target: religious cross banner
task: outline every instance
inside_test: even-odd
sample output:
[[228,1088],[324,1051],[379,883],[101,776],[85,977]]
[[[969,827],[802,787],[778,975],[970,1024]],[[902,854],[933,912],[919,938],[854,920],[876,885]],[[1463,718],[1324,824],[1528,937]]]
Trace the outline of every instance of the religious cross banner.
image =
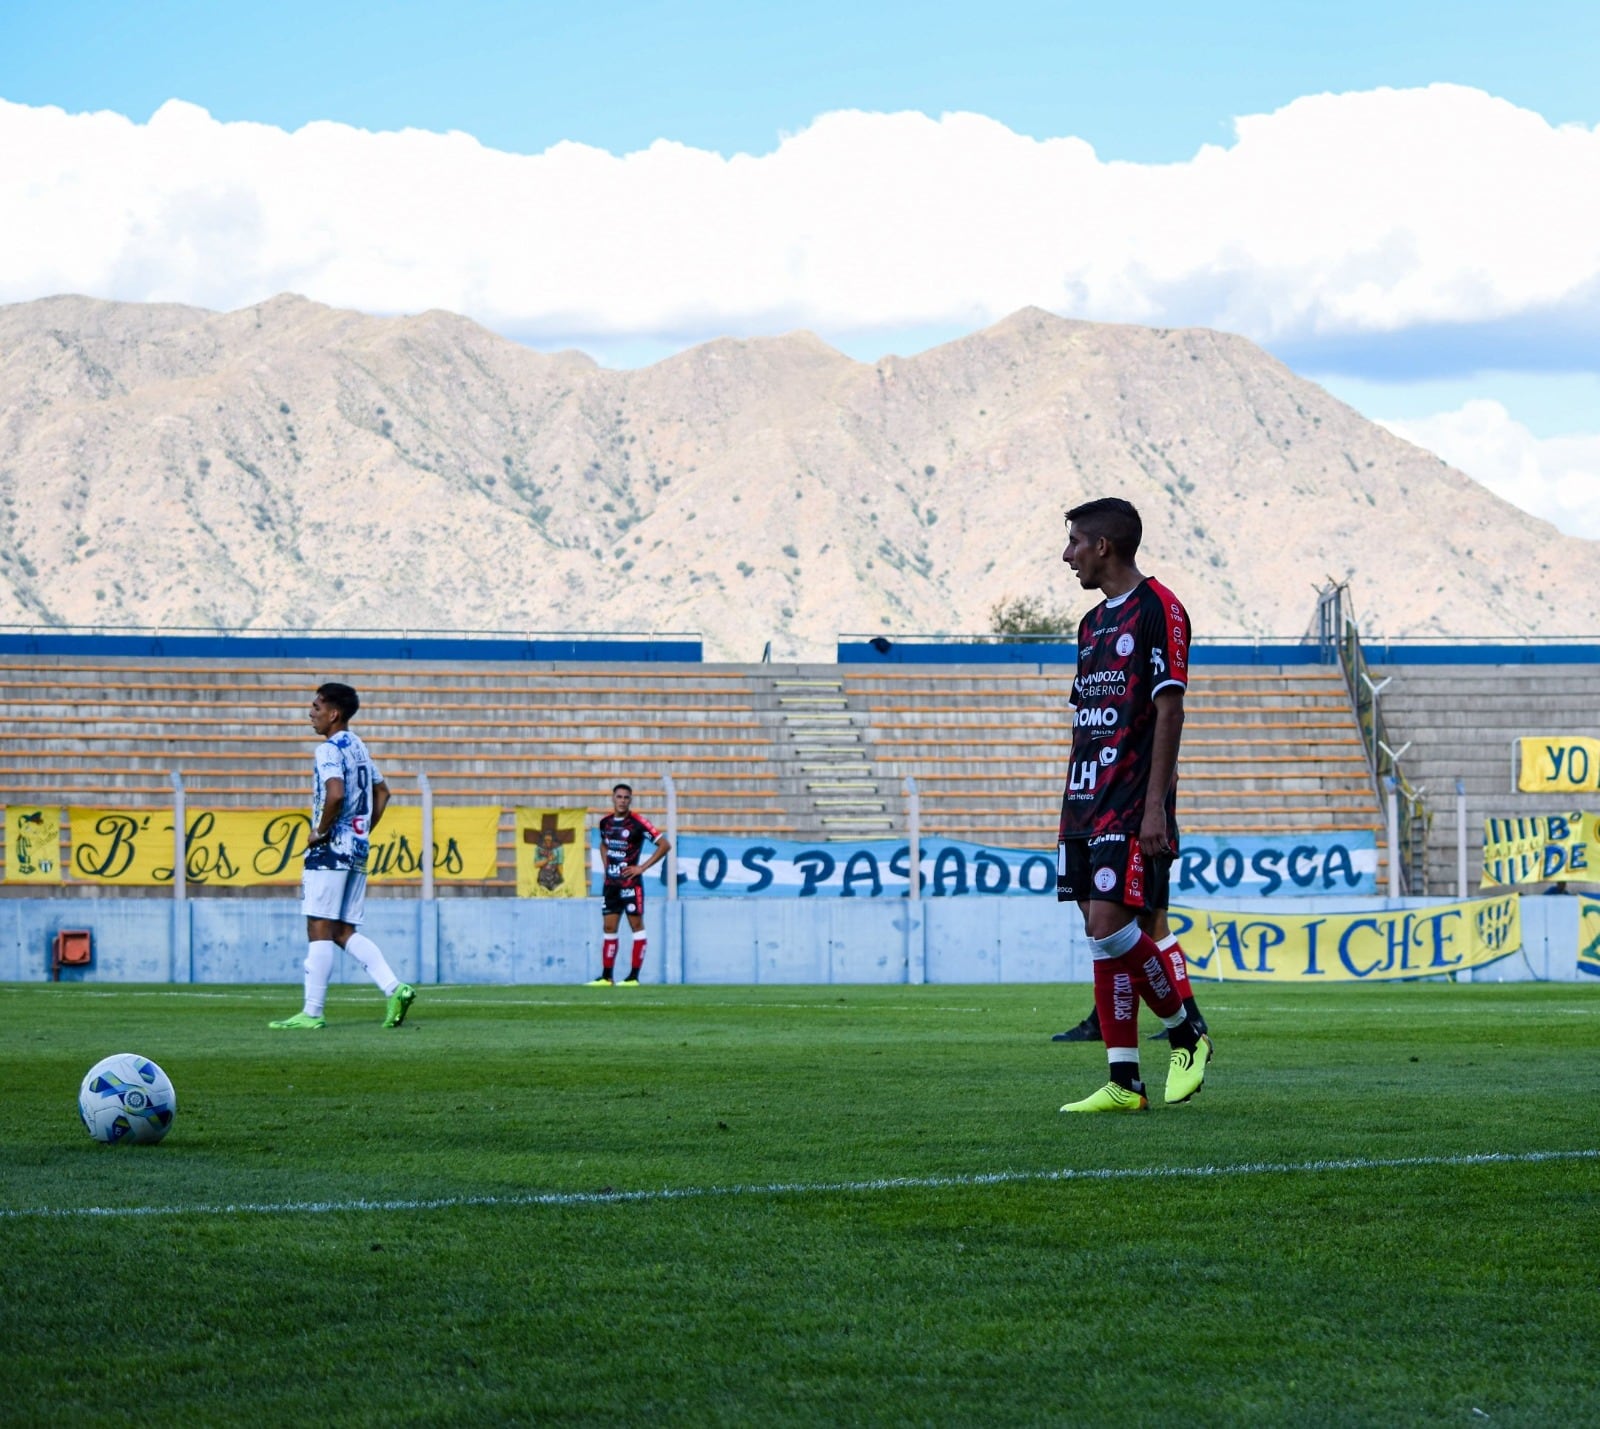
[[519,898],[586,897],[585,842],[586,811],[581,809],[543,809],[517,808],[515,812],[517,891]]

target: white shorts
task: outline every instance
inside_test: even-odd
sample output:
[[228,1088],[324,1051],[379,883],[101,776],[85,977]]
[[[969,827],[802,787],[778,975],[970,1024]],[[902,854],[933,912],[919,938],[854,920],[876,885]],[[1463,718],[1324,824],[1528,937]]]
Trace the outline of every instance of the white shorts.
[[355,926],[363,921],[367,873],[341,869],[319,870],[307,869],[302,872],[303,913],[306,917],[337,921]]

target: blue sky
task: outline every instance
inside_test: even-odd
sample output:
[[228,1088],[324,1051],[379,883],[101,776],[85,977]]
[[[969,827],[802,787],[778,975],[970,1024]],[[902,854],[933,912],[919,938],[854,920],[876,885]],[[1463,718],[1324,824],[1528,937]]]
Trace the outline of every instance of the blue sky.
[[829,109],[975,111],[1030,136],[1078,135],[1104,158],[1166,163],[1189,158],[1202,143],[1227,143],[1235,115],[1270,111],[1304,94],[1450,82],[1482,89],[1560,122],[1600,123],[1600,7],[1592,3],[1430,3],[1282,0],[1271,3],[964,3],[813,0],[804,6],[740,3],[374,3],[108,4],[103,0],[12,0],[0,10],[0,95],[17,102],[114,111],[142,120],[168,98],[186,98],[221,119],[256,120],[291,129],[320,118],[376,129],[465,130],[488,146],[529,154],[568,138],[622,153],[663,137],[724,153],[761,153]]
[[[1538,229],[1583,230],[1593,161],[1561,137],[1600,126],[1600,4],[1464,3],[1004,4],[678,4],[346,3],[117,5],[13,2],[0,8],[0,99],[12,105],[0,141],[16,167],[66,173],[79,190],[114,189],[134,236],[165,224],[165,247],[193,247],[200,260],[170,272],[128,237],[114,254],[84,253],[78,267],[0,253],[0,301],[42,296],[55,283],[113,298],[172,298],[215,306],[251,301],[276,283],[373,311],[450,305],[537,346],[576,344],[615,364],[651,360],[708,335],[810,326],[858,358],[919,350],[1032,300],[1083,316],[1235,327],[1374,418],[1387,419],[1501,490],[1547,482],[1550,514],[1570,530],[1592,474],[1594,535],[1600,536],[1600,278]],[[878,301],[881,280],[840,281],[828,232],[770,263],[800,273],[791,292],[764,270],[744,305],[714,290],[718,265],[691,252],[702,240],[681,212],[661,216],[662,246],[534,249],[528,261],[562,275],[605,264],[638,280],[606,302],[534,289],[503,299],[518,243],[493,241],[436,277],[405,287],[427,255],[380,252],[335,192],[326,225],[353,254],[344,269],[249,232],[260,261],[241,278],[208,245],[226,243],[241,212],[266,231],[288,187],[266,171],[355,152],[339,135],[267,147],[262,178],[233,179],[263,148],[238,123],[292,133],[324,121],[366,131],[462,131],[485,150],[533,157],[567,141],[626,156],[664,140],[707,155],[764,157],[764,168],[659,154],[648,164],[548,163],[511,209],[483,211],[480,225],[514,225],[550,192],[650,226],[681,190],[714,218],[785,188],[784,221],[803,227],[844,188],[833,237],[879,223],[885,254],[904,254],[920,232],[950,224],[937,187],[903,190],[920,221],[901,225],[856,168],[951,170],[958,202],[992,169],[1016,168],[1001,205],[1060,175],[1083,181],[1094,232],[1067,279],[1044,281],[1049,255],[1014,253],[1015,279],[964,286],[959,252],[931,258],[921,288]],[[1238,202],[1304,204],[1332,189],[1318,237],[1353,211],[1348,255],[1333,245],[1296,270],[1293,224],[1240,256],[1251,214],[1195,255],[1151,230],[1174,201],[1198,230]],[[405,160],[370,145],[355,163],[394,178],[416,170],[447,192],[452,168],[502,172],[498,159],[416,143]],[[1480,195],[1432,228],[1427,217],[1471,184],[1475,155],[1537,177],[1502,206]],[[174,98],[211,116],[167,110],[165,131],[61,131],[38,111],[111,112],[142,126]],[[996,129],[872,122],[817,124],[837,112],[985,115]],[[1388,124],[1398,151],[1424,140],[1365,196],[1349,169],[1382,165]],[[212,154],[204,178],[164,189],[173,154]],[[1440,186],[1382,241],[1365,236],[1436,178]],[[1231,175],[1196,199],[1218,166],[1195,160],[1206,145],[1232,153]],[[1078,242],[1077,213],[1058,209],[1037,219]],[[1081,139],[1093,154],[1044,153],[1028,140]],[[1325,177],[1298,193],[1295,144]],[[982,248],[997,231],[981,224],[952,247]],[[1552,213],[1517,230],[1515,220],[1549,196]],[[742,244],[756,250],[783,226],[776,218]],[[372,195],[370,225],[399,223]],[[1235,121],[1264,115],[1249,145]],[[95,169],[94,146],[127,156]],[[441,228],[436,245],[477,242]],[[408,221],[429,224],[426,195]],[[1139,250],[1113,273],[1119,245]]]

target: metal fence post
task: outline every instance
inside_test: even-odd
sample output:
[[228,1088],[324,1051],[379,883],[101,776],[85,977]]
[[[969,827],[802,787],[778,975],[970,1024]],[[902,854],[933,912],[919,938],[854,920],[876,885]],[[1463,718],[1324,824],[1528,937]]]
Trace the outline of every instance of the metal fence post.
[[683,911],[680,906],[678,883],[678,802],[676,783],[670,771],[664,769],[661,775],[666,797],[666,833],[669,845],[666,857],[666,916],[663,923],[663,981],[680,983],[685,982],[685,965],[683,939]]
[[921,905],[920,851],[920,796],[915,778],[908,774],[904,778],[907,808],[908,856],[908,879],[906,917],[906,947],[907,979],[910,984],[923,984],[926,979],[926,924]]
[[1392,900],[1401,897],[1401,879],[1399,842],[1398,781],[1392,774],[1387,779],[1387,806],[1389,863],[1388,868],[1388,895]]
[[1464,780],[1457,777],[1456,784],[1457,808],[1457,847],[1458,897],[1464,901],[1469,897],[1468,874],[1468,832],[1466,790]]
[[418,910],[418,979],[436,983],[440,981],[438,953],[438,914],[435,884],[435,819],[434,796],[430,781],[425,771],[419,770],[417,776],[421,805],[421,883]]
[[187,895],[187,819],[186,788],[180,771],[175,769],[170,772],[173,795],[173,853],[172,964],[171,975],[174,981],[193,982],[192,933]]
[[434,800],[430,780],[425,772],[418,770],[417,778],[421,802],[421,898],[426,904],[435,898],[434,873]]

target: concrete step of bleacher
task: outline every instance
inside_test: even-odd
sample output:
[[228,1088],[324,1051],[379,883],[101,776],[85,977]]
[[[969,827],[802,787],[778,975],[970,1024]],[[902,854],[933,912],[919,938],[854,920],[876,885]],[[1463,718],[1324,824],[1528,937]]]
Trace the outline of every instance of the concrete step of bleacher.
[[1467,855],[1469,884],[1475,888],[1481,870],[1483,825],[1487,817],[1519,817],[1592,808],[1599,800],[1571,794],[1526,794],[1514,788],[1513,744],[1521,736],[1600,733],[1600,664],[1396,665],[1373,668],[1373,678],[1391,680],[1380,696],[1380,708],[1394,746],[1409,744],[1401,765],[1412,783],[1426,788],[1426,803],[1432,815],[1427,851],[1427,878],[1430,891],[1456,891],[1458,854],[1456,780],[1465,786],[1467,810]]

